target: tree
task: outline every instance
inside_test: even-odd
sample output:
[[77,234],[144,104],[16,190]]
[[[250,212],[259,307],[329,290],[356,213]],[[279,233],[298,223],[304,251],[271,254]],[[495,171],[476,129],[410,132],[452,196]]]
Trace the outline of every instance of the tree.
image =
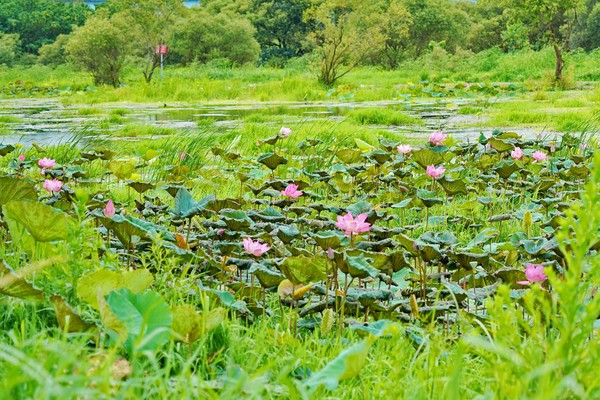
[[381,50],[383,43],[383,36],[381,32],[381,3],[367,2],[359,0],[323,0],[314,2],[312,6],[305,14],[305,20],[315,24],[316,28],[309,36],[319,57],[319,65],[318,80],[327,87],[332,85],[370,55]]
[[304,14],[311,4],[310,0],[253,0],[251,6],[251,13],[248,15],[256,29],[256,38],[261,47],[261,62],[281,66],[285,60],[303,55],[310,50],[310,45],[306,39],[307,35],[314,29],[313,25],[302,18]]
[[156,69],[160,66],[161,58],[155,51],[157,45],[170,45],[176,25],[175,23],[185,11],[181,0],[112,0],[106,3],[106,8],[112,15],[119,15],[129,23],[128,36],[132,41],[134,53],[142,57],[146,60],[145,66],[142,72],[146,82],[150,83]]
[[220,14],[248,16],[253,13],[252,4],[253,0],[202,0],[201,2],[202,6],[201,9],[212,15]]
[[387,8],[386,12],[382,14],[383,19],[382,22],[381,31],[384,38],[384,47],[382,52],[386,66],[391,69],[395,69],[397,67],[408,47],[408,40],[410,36],[410,29],[413,23],[412,16],[400,1],[396,0],[392,0]]
[[462,7],[469,16],[472,22],[467,37],[467,48],[476,53],[490,48],[502,46],[503,42],[502,35],[506,28],[507,18],[504,12],[505,8],[498,0],[480,0],[475,3],[461,3]]
[[118,17],[107,18],[103,16],[96,16],[91,18],[82,26],[75,29],[71,34],[65,49],[70,59],[73,63],[81,66],[92,74],[95,84],[109,84],[116,87],[120,84],[122,71],[131,50],[131,43],[126,33],[128,28],[126,21]]
[[38,58],[38,62],[44,65],[57,66],[66,63],[67,57],[65,47],[69,40],[69,35],[65,35],[61,34],[56,39],[54,43],[48,44],[41,46],[38,52],[39,56]]
[[257,61],[260,50],[260,46],[254,38],[255,29],[249,21],[241,16],[227,13],[211,14],[202,9],[192,10],[190,16],[178,22],[173,41],[173,51],[182,63],[200,62],[205,63],[211,60],[220,58],[227,59],[233,63],[239,65]]
[[461,46],[465,47],[466,39],[470,26],[470,22],[467,13],[448,0],[403,0],[403,4],[406,8],[412,17],[409,42],[411,46],[414,56],[418,57],[430,49],[430,43],[435,42],[444,42],[445,49],[452,51]]
[[19,44],[19,34],[6,34],[0,33],[0,64],[11,65],[16,58]]
[[596,0],[587,0],[584,12],[579,12],[579,22],[574,32],[574,42],[572,47],[580,47],[588,51],[595,49],[600,47],[600,1]]
[[26,53],[36,54],[41,45],[53,43],[58,35],[70,33],[75,25],[79,26],[83,24],[92,11],[87,5],[80,3],[73,4],[43,0],[0,0],[0,32],[18,34],[20,38],[19,50]]
[[511,11],[513,19],[538,30],[546,41],[553,47],[555,55],[555,80],[560,82],[565,64],[563,56],[564,51],[568,48],[572,32],[577,22],[577,15],[578,11],[583,5],[583,0],[510,0]]

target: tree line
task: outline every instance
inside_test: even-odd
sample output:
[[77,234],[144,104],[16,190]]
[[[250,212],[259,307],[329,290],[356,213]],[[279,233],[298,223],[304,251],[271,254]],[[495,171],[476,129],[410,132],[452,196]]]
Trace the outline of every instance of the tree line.
[[375,65],[394,70],[404,61],[417,58],[432,51],[477,53],[492,48],[499,48],[506,52],[528,48],[537,49],[548,46],[554,49],[556,60],[555,79],[560,80],[564,66],[564,53],[576,49],[590,51],[600,46],[600,0],[252,0],[203,0],[201,7],[186,9],[180,0],[110,0],[93,10],[77,0],[0,0],[0,64],[30,64],[35,62],[52,65],[72,63],[88,70],[97,84],[120,85],[124,66],[129,62],[139,65],[145,80],[150,83],[159,64],[156,45],[165,44],[170,49],[166,57],[171,65],[216,62],[232,65],[254,64],[283,67],[292,60],[302,57],[317,65],[319,81],[329,86],[357,65]]

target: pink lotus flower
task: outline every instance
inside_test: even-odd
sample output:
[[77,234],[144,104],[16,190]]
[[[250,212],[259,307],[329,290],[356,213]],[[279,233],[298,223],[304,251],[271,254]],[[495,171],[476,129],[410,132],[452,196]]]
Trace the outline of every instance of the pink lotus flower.
[[290,128],[282,126],[279,132],[279,134],[286,138],[292,133],[292,130]]
[[23,154],[21,154],[18,158],[19,161],[25,161],[25,155]]
[[436,146],[443,146],[443,142],[447,139],[447,135],[443,134],[443,132],[441,131],[435,131],[430,135],[429,140],[429,142]]
[[45,169],[49,168],[53,168],[55,166],[56,162],[54,159],[44,158],[38,160],[38,164],[41,168]]
[[397,148],[398,152],[402,154],[408,154],[413,150],[411,146],[409,145],[399,145]]
[[294,184],[289,184],[285,189],[285,190],[280,192],[282,197],[288,197],[294,199],[295,199],[299,197],[304,193],[302,191],[298,191],[298,185]]
[[546,159],[547,157],[547,155],[543,152],[539,150],[536,150],[532,155],[532,156],[535,160],[534,162],[538,161],[542,161]]
[[434,165],[431,165],[427,166],[426,171],[427,175],[428,175],[435,179],[438,179],[446,170],[443,166],[439,166],[437,169]]
[[114,204],[112,200],[109,200],[105,208],[104,207],[103,213],[106,217],[110,218],[114,216],[116,214],[116,210]]
[[524,154],[521,148],[519,147],[515,147],[514,149],[510,154],[512,158],[516,160],[520,160],[523,158]]
[[243,241],[243,246],[246,252],[252,255],[257,256],[261,256],[269,250],[271,248],[266,244],[261,243],[257,240],[258,241],[253,241],[252,239],[248,238],[244,238]]
[[523,285],[529,285],[533,283],[546,281],[547,277],[544,273],[544,266],[540,264],[536,265],[530,264],[526,266],[525,274],[527,281],[519,281],[516,283]]
[[218,230],[217,230],[216,234],[219,236],[221,236],[227,231],[223,228],[222,228]]
[[44,189],[52,193],[54,192],[58,192],[62,189],[63,183],[56,179],[52,179],[54,180],[45,180],[44,184],[43,185]]
[[345,216],[337,216],[337,220],[336,225],[339,229],[343,230],[346,236],[355,235],[359,233],[366,232],[370,231],[371,224],[366,222],[365,222],[368,215],[364,213],[359,214],[355,219],[349,211]]
[[335,258],[335,254],[334,250],[330,247],[329,247],[326,252],[328,259],[333,260]]

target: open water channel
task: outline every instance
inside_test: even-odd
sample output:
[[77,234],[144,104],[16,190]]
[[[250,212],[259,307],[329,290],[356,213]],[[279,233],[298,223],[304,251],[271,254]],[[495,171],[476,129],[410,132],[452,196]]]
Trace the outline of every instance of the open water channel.
[[[64,106],[60,100],[48,99],[0,99],[0,122],[3,116],[12,116],[14,120],[0,123],[0,144],[21,144],[28,147],[33,143],[48,145],[75,143],[79,146],[91,145],[96,139],[125,140],[136,140],[136,138],[120,138],[109,132],[118,130],[125,124],[138,124],[174,128],[190,134],[201,129],[225,130],[238,128],[248,115],[255,114],[284,116],[286,126],[320,120],[344,120],[349,110],[378,107],[398,110],[423,120],[424,126],[372,125],[373,129],[383,129],[398,133],[399,138],[406,136],[427,136],[434,130],[441,130],[463,140],[475,140],[481,132],[488,133],[493,129],[477,127],[484,119],[474,115],[464,115],[459,112],[460,108],[475,103],[475,99],[436,99],[363,102],[277,103],[209,105],[195,104],[156,104],[124,103],[88,106],[96,111],[88,114],[84,111],[86,107],[74,105]],[[500,129],[516,131],[525,136],[535,136],[541,132],[526,128],[500,127]],[[118,123],[111,123],[107,117],[115,110],[120,110],[123,115]]]

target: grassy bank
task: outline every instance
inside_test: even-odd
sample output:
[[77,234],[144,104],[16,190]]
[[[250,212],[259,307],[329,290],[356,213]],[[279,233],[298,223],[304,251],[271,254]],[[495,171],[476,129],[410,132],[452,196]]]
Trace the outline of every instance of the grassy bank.
[[[311,66],[299,59],[284,69],[260,68],[255,67],[227,68],[217,65],[193,65],[186,67],[166,66],[162,79],[158,74],[151,85],[144,83],[139,69],[129,67],[125,74],[123,86],[115,89],[110,87],[94,87],[91,78],[84,71],[74,71],[70,66],[62,66],[55,69],[43,66],[0,68],[0,85],[4,86],[2,96],[31,95],[63,96],[68,103],[96,103],[126,101],[139,102],[158,101],[205,102],[328,101],[332,100],[355,101],[388,100],[412,95],[449,96],[460,94],[475,95],[496,90],[491,84],[495,82],[515,82],[525,90],[550,89],[554,59],[551,49],[536,52],[529,50],[507,54],[492,49],[475,55],[464,53],[450,55],[444,52],[434,52],[414,61],[406,61],[397,70],[389,71],[371,67],[358,67],[343,78],[331,89],[318,84]],[[566,75],[567,87],[578,81],[594,81],[600,77],[597,66],[600,61],[600,52],[568,54]],[[464,87],[460,82],[475,82],[489,86],[478,91]],[[46,90],[31,90],[35,88]]]

